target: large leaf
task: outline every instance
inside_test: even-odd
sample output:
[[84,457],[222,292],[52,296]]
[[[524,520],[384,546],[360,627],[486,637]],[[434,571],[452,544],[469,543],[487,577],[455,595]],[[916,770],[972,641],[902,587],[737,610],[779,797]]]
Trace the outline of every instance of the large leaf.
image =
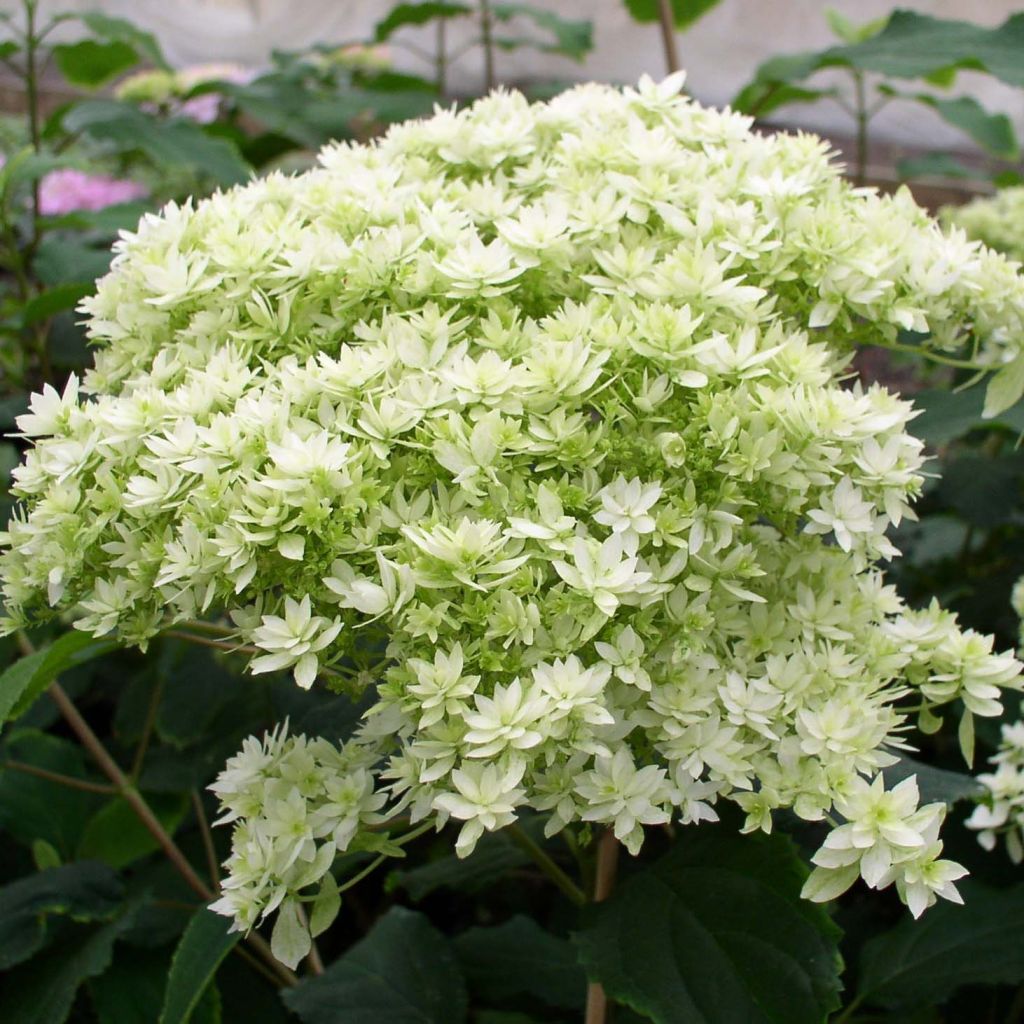
[[70,926],[47,952],[6,975],[0,997],[4,1024],[63,1024],[70,1013],[79,985],[102,972],[110,965],[114,943],[131,924],[134,907],[127,907],[116,919],[98,927]]
[[885,91],[898,98],[914,100],[931,108],[948,123],[962,131],[987,152],[1002,159],[1015,160],[1019,154],[1019,147],[1012,122],[1004,113],[991,114],[972,97],[964,96],[948,99],[925,93],[907,94],[891,90]]
[[609,900],[590,909],[584,929],[574,936],[589,976],[603,985],[609,995],[662,1024],[817,1024],[838,1004],[839,976],[838,932],[824,908],[799,898],[806,871],[790,842],[782,836],[741,835],[722,825],[686,829],[673,850],[658,862],[630,877]]
[[887,1007],[937,1005],[961,985],[1018,983],[1024,979],[1024,944],[1019,940],[1024,932],[1024,884],[1009,890],[994,890],[970,881],[960,884],[965,902],[963,906],[941,901],[916,921],[907,917],[893,929],[869,941],[863,949],[857,998],[863,1002]]
[[160,1016],[160,1024],[187,1024],[203,996],[220,964],[241,937],[241,932],[229,931],[231,922],[203,907],[198,910],[186,929],[176,950],[167,979],[163,1009]]
[[500,926],[473,928],[456,937],[454,945],[468,983],[474,994],[499,1006],[508,998],[524,994],[532,996],[549,1006],[579,1011],[583,1008],[587,982],[570,943],[545,931],[531,918],[518,915]]
[[247,178],[251,170],[233,144],[227,140],[207,134],[195,123],[183,119],[163,120],[151,116],[132,104],[104,99],[83,101],[70,108],[63,120],[64,128],[71,133],[83,133],[99,141],[110,143],[123,152],[142,151],[158,165],[184,166],[210,176],[221,184],[234,184]]
[[936,491],[942,500],[965,520],[975,526],[987,529],[1003,524],[1013,518],[1024,495],[1024,451],[990,457],[980,454],[968,454],[952,460],[946,464]]
[[[72,857],[87,822],[103,800],[102,796],[68,787],[60,782],[40,777],[18,769],[3,767],[0,762],[0,826],[9,836],[30,847],[37,839],[45,840],[58,850],[64,859]],[[80,746],[62,738],[32,730],[22,729],[10,735],[3,744],[3,760],[17,762],[72,778],[96,780],[86,769],[85,757]]]
[[8,668],[0,677],[0,724],[23,714],[61,672],[108,652],[117,646],[113,641],[98,640],[87,634],[73,630],[62,635],[50,646],[20,659]]
[[150,33],[146,32],[127,20],[92,11],[80,15],[81,21],[97,36],[108,41],[117,42],[126,44],[148,61],[159,68],[170,70],[170,66],[164,56],[155,37]]
[[374,32],[376,42],[386,41],[399,29],[410,26],[420,26],[440,18],[449,18],[462,16],[470,13],[473,9],[467,4],[451,2],[423,2],[419,3],[400,3],[390,10],[386,17],[376,24]]
[[1024,402],[1001,412],[997,417],[986,420],[982,418],[985,397],[982,388],[973,387],[960,392],[941,390],[922,391],[913,396],[914,406],[922,412],[911,421],[910,432],[933,446],[938,446],[963,436],[975,429],[1002,426],[1018,432],[1024,431]]
[[158,1018],[165,988],[169,965],[169,954],[164,950],[135,949],[122,941],[116,948],[112,964],[103,974],[91,980],[88,987],[94,1012],[99,1024],[153,1024]]
[[[98,810],[85,827],[78,849],[78,856],[101,861],[116,869],[122,868],[159,849],[158,843],[123,797],[116,796]],[[172,836],[184,817],[188,807],[188,799],[185,795],[153,794],[147,796],[147,802],[166,831]]]
[[466,996],[462,977],[449,943],[436,931],[425,916],[396,906],[380,919],[367,936],[319,976],[283,993],[285,1004],[306,1024],[399,1024],[460,1024],[466,1017]]
[[[698,20],[709,11],[718,5],[721,0],[671,0],[671,7],[675,24],[678,29],[685,29]],[[626,0],[626,6],[634,19],[641,22],[651,22],[659,20],[659,0]]]
[[551,34],[554,40],[552,44],[540,47],[545,51],[564,55],[580,61],[593,48],[592,31],[592,23],[584,20],[572,20],[564,18],[552,12],[529,4],[517,3],[494,3],[491,8],[494,17],[500,21],[507,21],[519,16],[532,20],[537,27]]
[[936,767],[920,762],[903,755],[895,764],[883,770],[887,787],[892,787],[912,775],[916,776],[920,795],[921,804],[936,802],[951,804],[978,796],[982,791],[982,787],[973,776]]
[[73,309],[81,299],[92,292],[95,286],[93,281],[81,281],[77,282],[68,282],[47,290],[29,300],[22,312],[23,323],[27,326],[46,320],[63,311]]
[[31,957],[43,946],[46,936],[48,918],[53,915],[63,915],[77,921],[100,921],[112,918],[121,904],[123,889],[115,874],[106,866],[93,862],[79,862],[53,868],[18,879],[0,889],[0,969],[5,970]]
[[[453,854],[444,855],[410,869],[393,871],[389,877],[389,884],[404,889],[414,901],[419,901],[438,889],[446,888],[471,893],[479,892],[506,877],[509,871],[529,863],[529,856],[501,830],[483,835],[470,857],[459,858]],[[541,829],[528,823],[525,827],[537,840]]]
[[752,82],[734,99],[733,104],[738,110],[761,113],[780,86],[799,82],[825,68],[846,67],[904,79],[923,78],[949,84],[955,71],[961,68],[985,71],[1012,85],[1024,87],[1024,14],[1015,14],[1001,26],[992,29],[961,21],[939,19],[907,10],[896,10],[881,32],[860,43],[771,59],[759,67]]
[[76,43],[56,45],[52,50],[54,59],[62,75],[71,84],[89,89],[100,88],[139,62],[139,56],[131,46],[121,41],[100,42],[90,39],[85,39]]

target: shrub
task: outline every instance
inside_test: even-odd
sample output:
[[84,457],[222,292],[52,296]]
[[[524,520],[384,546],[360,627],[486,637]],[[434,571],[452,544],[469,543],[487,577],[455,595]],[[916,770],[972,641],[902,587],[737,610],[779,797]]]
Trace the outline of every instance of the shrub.
[[679,76],[623,91],[584,85],[540,106],[500,91],[463,110],[393,128],[377,144],[328,146],[317,169],[292,178],[277,175],[150,217],[119,242],[111,271],[83,306],[98,353],[85,381],[37,396],[19,426],[36,444],[14,476],[23,507],[10,524],[2,559],[8,630],[42,616],[71,612],[79,629],[141,645],[168,627],[229,633],[257,672],[289,669],[304,688],[316,681],[373,698],[360,731],[345,745],[278,732],[247,744],[214,785],[236,830],[221,909],[245,928],[279,908],[274,949],[292,963],[309,948],[301,901],[315,898],[314,931],[338,910],[331,863],[342,850],[392,853],[423,828],[457,821],[459,854],[527,808],[547,814],[549,834],[580,821],[608,827],[635,853],[648,825],[715,819],[717,801],[739,804],[749,830],[769,830],[779,808],[815,822],[839,812],[804,891],[818,901],[839,895],[860,875],[873,888],[895,883],[916,915],[940,895],[955,899],[959,866],[941,858],[942,804],[920,806],[913,779],[887,791],[879,771],[895,761],[915,714],[928,729],[957,700],[967,743],[973,716],[1000,714],[999,687],[1018,686],[1019,663],[939,607],[909,610],[878,569],[895,551],[885,531],[906,516],[922,482],[922,444],[906,432],[912,404],[845,380],[854,343],[906,346],[908,331],[938,359],[967,350],[976,365],[995,368],[1016,357],[1024,294],[1013,265],[957,232],[945,233],[904,192],[886,198],[843,182],[817,137],[752,134],[747,117],[707,110],[681,96]]

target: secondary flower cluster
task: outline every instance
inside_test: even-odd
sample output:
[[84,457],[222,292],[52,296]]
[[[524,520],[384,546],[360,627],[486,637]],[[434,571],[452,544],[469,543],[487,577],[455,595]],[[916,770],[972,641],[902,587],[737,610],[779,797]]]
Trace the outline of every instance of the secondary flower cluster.
[[999,835],[1005,839],[1007,852],[1015,864],[1024,860],[1024,722],[1002,725],[1002,740],[998,751],[990,760],[994,771],[977,776],[978,781],[986,791],[965,824],[979,832],[978,840],[985,849],[994,850]]
[[978,198],[962,206],[945,208],[941,214],[945,221],[962,229],[972,238],[979,239],[983,243],[1017,261],[1024,261],[1024,185],[1001,189],[990,197]]
[[751,828],[769,829],[778,808],[817,822],[834,809],[846,817],[820,855],[811,897],[833,896],[860,874],[873,886],[895,882],[916,912],[950,888],[957,869],[939,858],[938,807],[919,808],[912,785],[885,793],[877,773],[894,760],[915,713],[931,726],[944,705],[962,700],[966,715],[998,715],[1000,688],[1019,685],[1020,664],[938,607],[908,610],[876,566],[895,552],[886,535],[921,488],[922,445],[905,431],[913,407],[882,389],[845,383],[853,342],[897,342],[899,331],[932,332],[921,344],[949,352],[967,345],[992,366],[1013,356],[1024,312],[1024,283],[1004,259],[931,221],[904,192],[887,198],[845,184],[815,137],[753,135],[746,117],[707,110],[678,95],[679,77],[622,91],[584,85],[540,106],[500,91],[466,109],[394,128],[374,145],[328,147],[316,171],[274,177],[145,219],[85,307],[98,353],[85,383],[35,397],[19,428],[37,442],[14,477],[22,502],[0,556],[9,629],[42,614],[74,610],[79,628],[141,644],[172,623],[230,615],[234,638],[255,650],[252,672],[291,669],[303,687],[322,675],[375,694],[357,738],[338,749],[279,736],[252,743],[216,785],[237,831],[222,908],[242,927],[285,905],[289,937],[302,927],[297,909],[337,850],[387,838],[387,825],[459,823],[458,853],[528,809],[547,814],[549,835],[576,821],[609,827],[634,852],[647,825],[714,819],[716,800],[739,803]]

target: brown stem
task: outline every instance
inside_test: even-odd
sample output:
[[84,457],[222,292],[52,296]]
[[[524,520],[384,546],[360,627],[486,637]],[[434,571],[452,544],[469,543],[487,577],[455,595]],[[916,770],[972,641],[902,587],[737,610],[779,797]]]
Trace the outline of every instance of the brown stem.
[[0,768],[13,770],[72,788],[88,792],[110,795],[116,794],[117,790],[111,785],[91,782],[44,769],[31,764],[13,760],[8,760],[0,763]]
[[495,59],[493,33],[493,13],[490,6],[490,0],[480,0],[481,39],[484,55],[484,78],[485,92],[490,93],[494,88],[496,83],[495,74]]
[[680,65],[676,39],[676,28],[671,4],[671,0],[658,0],[658,10],[663,47],[667,71],[671,74],[679,70]]
[[[619,845],[612,830],[608,829],[602,835],[598,843],[596,871],[593,898],[594,902],[600,902],[608,898],[614,885],[619,855]],[[597,982],[593,982],[588,986],[585,1019],[585,1024],[605,1024],[608,1016],[608,1000],[602,986]]]
[[437,20],[435,62],[435,77],[438,96],[443,100],[447,91],[447,73],[448,65],[447,42],[447,25],[445,17],[441,17]]
[[163,691],[163,679],[159,678],[154,687],[150,700],[141,736],[133,760],[130,776],[133,781],[137,781],[140,775],[153,731]]
[[219,888],[220,880],[219,863],[210,828],[203,805],[201,795],[198,790],[194,789],[190,792],[194,814],[200,831],[207,863],[208,872],[213,886]]
[[[80,713],[59,683],[53,682],[48,692],[79,741],[91,755],[179,873],[193,891],[207,904],[216,897],[214,891],[205,884],[162,825],[145,800],[115,761]],[[257,952],[283,985],[292,986],[298,983],[298,977],[274,957],[268,944],[257,934],[251,932],[244,940]]]
[[[307,956],[307,963],[311,974],[315,976],[324,974],[324,965],[315,939],[311,938],[310,950]],[[300,903],[298,907],[298,912],[299,916],[308,929],[309,922],[306,914]]]

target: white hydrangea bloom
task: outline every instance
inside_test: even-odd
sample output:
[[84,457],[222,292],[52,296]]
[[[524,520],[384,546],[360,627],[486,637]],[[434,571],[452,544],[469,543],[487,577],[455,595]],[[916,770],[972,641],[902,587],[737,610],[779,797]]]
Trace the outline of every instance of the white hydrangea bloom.
[[994,850],[1000,836],[1004,839],[1008,854],[1013,862],[1018,864],[1024,861],[1024,722],[1002,724],[1000,749],[991,757],[992,771],[978,775],[977,780],[984,790],[966,823],[968,827],[978,831],[978,841],[987,850]]
[[302,686],[336,673],[375,696],[357,737],[342,747],[278,734],[248,745],[214,785],[236,832],[220,909],[245,928],[280,906],[287,948],[295,949],[299,901],[315,898],[339,849],[390,850],[400,814],[418,827],[460,822],[459,855],[527,808],[549,814],[548,833],[584,820],[609,826],[634,851],[649,824],[713,820],[718,800],[740,804],[751,828],[769,829],[778,808],[818,822],[834,810],[845,818],[816,859],[814,896],[841,889],[858,874],[877,887],[894,882],[916,911],[939,895],[955,898],[954,869],[938,857],[939,810],[919,807],[909,785],[887,794],[876,777],[901,746],[910,720],[962,700],[971,715],[998,714],[1000,688],[1019,686],[1020,664],[938,607],[907,609],[877,565],[895,552],[885,536],[922,488],[922,444],[906,432],[913,406],[879,387],[847,386],[847,366],[854,342],[895,342],[900,330],[931,331],[923,346],[941,352],[971,351],[993,369],[1016,357],[1024,319],[1024,282],[1003,258],[936,225],[904,192],[885,197],[846,185],[816,137],[752,134],[749,119],[692,103],[674,78],[622,91],[584,84],[543,105],[500,91],[466,108],[395,127],[373,144],[328,146],[314,171],[268,178],[151,216],[119,241],[112,269],[84,305],[97,358],[85,381],[36,397],[20,428],[36,441],[14,476],[20,502],[0,549],[7,630],[46,615],[73,613],[79,628],[137,643],[198,616],[233,622],[232,639],[259,650],[251,670],[292,669]]

